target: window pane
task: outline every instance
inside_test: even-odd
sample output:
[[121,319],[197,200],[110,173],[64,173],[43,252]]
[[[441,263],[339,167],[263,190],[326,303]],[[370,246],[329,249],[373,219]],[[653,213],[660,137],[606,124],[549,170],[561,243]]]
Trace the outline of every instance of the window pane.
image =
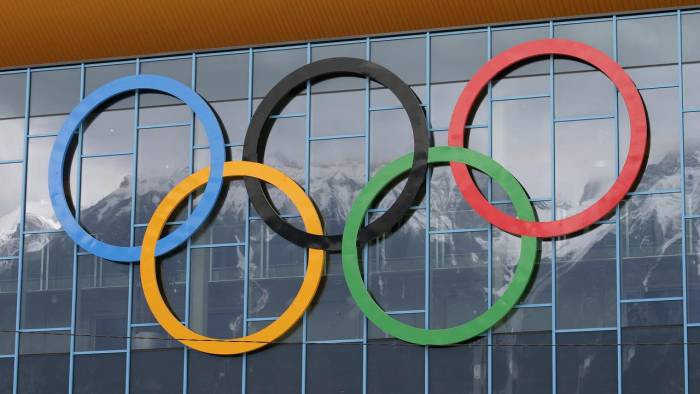
[[469,393],[487,393],[487,370],[488,364],[487,355],[488,351],[486,338],[480,338],[470,342],[449,347],[429,347],[429,371],[430,375],[429,392],[434,394]]
[[688,361],[689,369],[688,367],[689,393],[696,393],[700,392],[700,370],[696,367],[700,361],[700,329],[693,327],[688,327],[688,341],[690,345],[688,347]]
[[5,394],[11,394],[13,389],[14,360],[13,358],[4,358],[0,360],[0,393]]
[[[245,243],[245,221],[248,205],[248,197],[242,177],[228,177],[224,183],[217,204],[205,223],[200,227],[192,238],[192,244],[201,245],[208,245],[226,243]],[[194,172],[210,165],[209,149],[196,149],[194,153]],[[199,203],[203,188],[199,188],[193,195],[193,208]],[[229,160],[240,160],[240,150],[229,151]]]
[[364,316],[350,295],[342,271],[342,263],[339,253],[328,253],[326,259],[326,273],[322,278],[314,302],[307,315],[307,340],[359,339],[363,337]]
[[300,344],[279,344],[265,347],[262,351],[252,353],[247,356],[247,391],[251,393],[270,394],[274,394],[299,393],[301,388],[301,375],[302,371],[301,364],[302,357]]
[[231,54],[211,56],[198,56],[196,63],[196,82],[197,92],[201,95],[208,101],[221,101],[228,100],[247,99],[248,95],[248,78],[249,58],[247,53]]
[[620,64],[626,67],[673,63],[677,62],[677,28],[675,16],[663,16],[647,18],[624,19],[617,21],[617,28],[618,56]]
[[[678,112],[678,93],[676,88],[642,91],[642,96],[647,112],[649,123],[649,147],[646,165],[635,191],[646,191],[680,189],[680,172],[679,168],[680,154],[680,122]],[[620,145],[620,160],[622,165],[627,155],[630,136],[628,114],[622,100],[619,105]]]
[[166,340],[170,337],[159,326],[136,328],[132,331],[133,335],[130,372],[130,393],[169,393],[182,392],[183,360],[183,352],[182,345],[173,340]]
[[700,220],[696,219],[691,219],[686,221],[686,255],[687,293],[688,315],[688,322],[700,323]]
[[[312,61],[336,57],[349,57],[362,59],[366,59],[366,46],[364,42],[360,43],[352,43],[340,42],[333,45],[326,45],[312,46],[311,53]],[[312,93],[336,91],[340,91],[355,90],[359,89],[364,90],[367,83],[365,79],[353,77],[338,77],[315,83],[312,88]]]
[[101,354],[99,355],[77,355],[74,360],[74,377],[73,392],[76,394],[89,394],[98,392],[108,394],[116,394],[124,392],[125,378],[125,354]]
[[8,119],[0,119],[0,138],[2,138],[3,143],[0,147],[0,161],[9,160],[22,160],[24,149],[25,122],[23,118],[12,118]]
[[[377,303],[386,311],[395,311],[421,309],[425,308],[425,279],[425,214],[423,210],[413,210],[393,230],[370,242],[368,248],[368,267],[369,277],[366,281],[368,289]],[[373,214],[369,220],[373,220],[379,214]]]
[[79,68],[72,68],[59,70],[39,71],[32,72],[31,77],[30,108],[30,133],[58,132],[66,116],[80,100],[81,73]]
[[[524,62],[520,63],[515,69],[510,70],[499,79],[494,81],[493,94],[496,97],[512,96],[530,94],[540,94],[548,92],[548,79],[546,76],[549,70],[549,64],[548,60],[535,60],[537,61]],[[494,30],[492,34],[492,58],[518,44],[536,39],[549,38],[549,28],[543,27],[520,28],[514,29]]]
[[4,193],[0,193],[0,256],[4,257],[17,256],[19,251],[19,232],[20,210],[20,201],[22,189],[22,179],[23,173],[21,164],[5,164],[0,166],[0,178],[3,182],[3,187]]
[[25,112],[26,74],[24,71],[19,73],[0,75],[0,118],[13,118],[24,117]]
[[700,213],[700,182],[697,181],[700,179],[700,113],[684,113],[684,130],[685,142],[684,146],[685,182],[686,213],[691,215]]
[[566,393],[594,394],[605,393],[614,393],[617,389],[617,351],[615,345],[617,341],[615,330],[606,332],[566,333],[557,334],[557,392]]
[[[260,220],[253,220],[250,225],[249,256],[249,276],[248,317],[275,317],[280,315],[287,307],[298,291],[304,274],[305,258],[305,250],[285,240],[266,225]],[[301,219],[294,219],[293,222],[300,223]]]
[[[301,185],[305,185],[306,129],[306,120],[303,116],[295,118],[284,118],[275,120],[270,131],[263,158],[264,163],[281,171]],[[281,191],[267,184],[267,189],[274,206],[278,209],[280,214],[289,215],[298,215],[296,209],[288,198]]]
[[84,351],[118,349],[126,349],[126,341],[122,338],[128,332],[127,327],[129,272],[129,265],[112,262],[90,255],[78,256],[78,263],[76,329],[75,347],[77,351]]
[[241,389],[241,370],[242,358],[234,356],[221,357],[191,350],[188,353],[188,393],[195,394],[208,394],[224,392],[231,393],[238,393]]
[[[173,187],[190,174],[190,127],[172,127],[170,128],[148,129],[139,132],[137,180],[136,222],[140,224],[148,222],[160,201]],[[173,214],[168,220],[178,220],[177,215]]]
[[569,217],[584,210],[596,203],[610,188],[616,179],[617,163],[615,148],[616,138],[614,121],[608,119],[557,123],[555,127],[556,192],[557,218]]
[[493,366],[493,393],[506,394],[552,393],[551,365],[552,361],[551,352],[551,333],[543,333],[533,332],[531,333],[505,334],[494,335]]
[[[459,190],[458,186],[454,180],[450,167],[445,164],[431,167],[430,180],[430,201],[431,211],[430,222],[431,230],[449,230],[473,228],[488,228],[488,223],[478,215],[466,201]],[[488,154],[489,137],[487,128],[476,128],[469,132],[468,148],[481,153]],[[480,172],[473,170],[473,175],[478,187],[488,197],[488,183],[490,179]],[[447,132],[433,132],[436,146],[447,145]]]
[[262,98],[268,93],[270,89],[288,74],[306,63],[307,53],[306,49],[293,49],[289,50],[263,51],[254,53],[254,57],[253,62],[254,66],[253,75],[253,96],[256,98]]
[[10,260],[0,260],[0,331],[5,331],[0,333],[0,355],[14,354],[14,344],[15,336],[14,331],[16,327],[16,304],[18,259],[12,259]]
[[[493,301],[497,300],[506,290],[514,275],[518,263],[521,245],[520,238],[494,228],[492,232],[492,261]],[[539,243],[540,254],[528,288],[518,303],[525,304],[532,304],[547,303],[551,301],[551,266],[552,246],[551,241],[544,241]]]
[[486,311],[488,303],[488,231],[483,231],[458,233],[438,234],[430,236],[430,278],[431,282],[430,289],[430,308],[431,328],[449,328],[466,322]]
[[83,228],[99,240],[113,245],[130,246],[130,237],[132,180],[132,155],[122,156],[84,158],[82,162],[82,179],[80,192],[81,196],[80,202],[81,206],[80,219]]
[[409,394],[424,392],[424,369],[425,347],[413,345],[394,339],[387,339],[383,340],[374,340],[367,345],[367,393],[376,394],[393,392]]
[[616,325],[616,241],[614,224],[607,224],[569,238],[557,242],[557,276],[556,280],[557,292],[557,327],[563,329],[602,327],[612,327]]
[[[161,291],[165,300],[173,313],[182,321],[184,321],[185,311],[185,290],[186,268],[186,260],[187,252],[185,247],[181,246],[174,251],[169,253],[164,257],[160,257],[157,261],[157,266]],[[133,300],[132,323],[155,323],[155,320],[145,300],[143,293],[138,265],[134,265],[133,280],[134,280],[133,293]],[[145,228],[139,228],[137,232],[137,239],[141,239]]]
[[592,71],[564,72],[569,64],[584,64],[571,61],[566,63],[558,58],[555,62],[554,90],[555,112],[555,118],[568,118],[588,116],[597,116],[614,115],[616,94],[615,85],[602,73],[596,70]]
[[[140,67],[140,74],[155,74],[171,78],[182,83],[187,86],[191,86],[192,80],[192,61],[190,57],[182,59],[148,61],[142,61]],[[168,95],[154,92],[145,92],[140,94],[139,101],[140,107],[166,106],[179,105],[181,101]],[[150,122],[144,122],[144,118],[140,118],[140,123],[152,123]]]
[[[55,138],[51,137],[44,138],[33,138],[29,141],[28,152],[26,196],[25,230],[29,231],[46,230],[57,230],[61,227],[55,216],[50,200],[48,188],[48,165],[50,154]],[[66,198],[70,202],[75,200],[75,192],[71,193],[70,191],[76,191],[76,159],[70,161],[66,160],[66,168],[71,164],[70,182],[65,182]],[[75,157],[70,153],[68,157]]]
[[[675,393],[682,393],[684,388],[682,305],[678,300],[671,302],[653,302],[630,304],[624,304],[622,309],[623,317],[622,342],[629,345],[622,346],[622,367],[623,371],[622,382],[624,393],[654,392]],[[648,371],[655,371],[651,375]]]
[[[126,152],[133,150],[134,116],[134,92],[129,92],[117,96],[93,111],[84,124],[85,130],[83,137],[83,149],[85,153]],[[89,95],[95,89],[118,78],[134,74],[136,70],[135,64],[120,64],[105,66],[89,67],[85,68],[85,95]]]
[[[232,54],[217,56],[206,56],[197,58],[197,69],[196,82],[197,92],[207,100],[214,110],[221,122],[227,143],[241,144],[243,140],[248,123],[248,73],[249,63],[247,54]],[[197,120],[195,124],[195,145],[209,145],[202,124]]]
[[[602,51],[611,57],[613,56],[612,43],[613,45],[612,22],[609,20],[599,22],[563,24],[554,26],[554,38],[567,39],[584,43]],[[564,59],[556,59],[555,68],[557,72],[572,71],[590,70],[593,68],[585,64],[580,62]]]
[[680,221],[680,196],[676,194],[649,196],[634,196],[625,201],[621,208],[621,240],[622,274],[621,283],[622,299],[630,299],[652,297],[681,296],[682,292]]
[[[423,98],[424,86],[426,79],[426,51],[425,49],[426,41],[424,37],[407,39],[374,41],[371,44],[371,60],[387,68],[399,77],[407,84],[413,87],[419,98]],[[401,105],[395,95],[386,89],[380,88],[380,84],[372,83],[372,89],[370,97],[370,102],[372,107]]]
[[[551,122],[549,104],[549,99],[539,99],[516,100],[493,103],[493,156],[495,160],[509,170],[523,186],[531,198],[542,198],[551,196]],[[505,195],[498,193],[494,193],[492,198],[500,200],[507,199]]]
[[60,393],[67,393],[69,374],[69,356],[68,352],[70,340],[69,331],[55,331],[46,333],[35,332],[22,334],[20,338],[20,354],[18,374],[18,392],[27,394]]
[[314,141],[310,142],[310,190],[309,194],[323,218],[324,230],[326,234],[338,234],[343,232],[345,217],[357,195],[365,183],[365,138],[353,138],[349,139]]
[[41,328],[68,327],[71,323],[71,315],[72,273],[74,244],[67,235],[61,233],[25,235],[25,242],[22,281],[22,304],[21,308],[23,328]]
[[243,335],[243,272],[245,261],[245,247],[219,247],[217,248],[199,248],[191,250],[190,275],[190,306],[189,323],[191,329],[203,335],[219,338],[236,338]]
[[362,344],[311,344],[307,346],[306,393],[310,394],[319,393],[362,393]]

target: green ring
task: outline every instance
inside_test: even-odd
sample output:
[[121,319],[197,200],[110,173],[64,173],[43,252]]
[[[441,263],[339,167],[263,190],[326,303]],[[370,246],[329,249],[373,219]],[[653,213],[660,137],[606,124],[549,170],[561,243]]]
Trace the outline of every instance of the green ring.
[[[346,220],[342,244],[342,264],[346,283],[354,300],[370,321],[384,332],[404,341],[420,345],[448,345],[466,341],[486,331],[508,314],[523,294],[533,274],[537,251],[537,239],[532,237],[521,237],[521,249],[515,275],[505,292],[488,310],[470,321],[460,325],[444,329],[421,329],[396,320],[384,312],[371,296],[364,283],[358,261],[357,235],[369,207],[382,190],[398,177],[411,169],[412,154],[408,154],[387,164],[370,180],[354,202]],[[499,164],[490,158],[472,150],[456,147],[434,147],[429,150],[428,163],[460,162],[483,172],[499,183],[512,201],[518,218],[530,221],[536,221],[535,212],[525,191],[515,177]]]

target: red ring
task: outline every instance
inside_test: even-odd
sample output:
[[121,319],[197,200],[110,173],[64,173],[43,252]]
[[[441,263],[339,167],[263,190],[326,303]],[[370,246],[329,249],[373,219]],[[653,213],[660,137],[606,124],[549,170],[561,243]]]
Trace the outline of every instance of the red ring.
[[574,41],[559,39],[543,39],[526,42],[511,48],[495,57],[481,68],[468,83],[458,99],[449,126],[448,142],[450,146],[464,147],[467,119],[475,105],[480,94],[491,80],[504,70],[513,65],[524,60],[543,55],[559,55],[584,61],[604,73],[616,86],[623,98],[629,114],[630,124],[630,143],[626,161],[617,179],[603,197],[590,207],[572,216],[557,221],[536,222],[524,221],[508,215],[489,203],[477,187],[465,164],[452,162],[450,166],[454,177],[464,198],[480,216],[495,226],[507,232],[518,235],[546,238],[561,236],[579,231],[601,219],[621,201],[632,187],[640,173],[647,152],[648,132],[646,111],[641,96],[629,75],[613,60],[604,53],[590,46]]

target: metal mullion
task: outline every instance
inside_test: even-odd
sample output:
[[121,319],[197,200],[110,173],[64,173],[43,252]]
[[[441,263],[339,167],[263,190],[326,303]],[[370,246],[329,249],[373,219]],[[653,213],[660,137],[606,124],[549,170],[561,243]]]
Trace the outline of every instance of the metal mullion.
[[[371,142],[370,135],[370,123],[371,91],[371,82],[369,78],[365,78],[365,156],[364,161],[365,177],[365,183],[369,182],[370,164],[369,166],[370,156],[370,146]],[[367,394],[367,384],[368,346],[368,319],[365,314],[362,314],[363,323],[362,370],[362,394]],[[368,245],[362,245],[362,251],[364,262],[363,267],[363,271],[365,286],[367,288],[368,277],[369,273],[368,262]],[[371,40],[367,37],[365,40],[365,52],[366,60],[371,61]],[[369,215],[365,214],[365,225],[367,224]]]
[[20,159],[16,159],[18,160],[0,160],[0,165],[11,164],[21,164],[23,161]]
[[579,19],[563,20],[554,22],[554,27],[561,26],[581,24],[597,23],[604,22],[610,22],[610,17],[601,17],[597,18],[585,19],[587,18]]
[[241,50],[230,50],[222,51],[208,52],[204,52],[196,53],[196,57],[198,58],[217,57],[219,56],[236,55],[248,54],[248,49],[243,49]]
[[[77,299],[78,255],[79,247],[74,242],[73,247],[72,287],[71,298],[71,315],[69,347],[69,363],[68,392],[73,393],[75,338],[76,329]],[[81,124],[78,129],[77,161],[76,168],[77,175],[76,186],[76,201],[75,216],[77,221],[80,222],[81,193],[82,187],[83,136],[85,127]],[[84,64],[81,64],[80,71],[80,87],[79,100],[82,101],[85,91],[85,69]]]
[[454,229],[434,230],[430,230],[429,233],[431,235],[452,234],[455,233],[462,233],[481,232],[488,231],[488,227],[480,227],[478,228],[458,228]]
[[78,356],[83,355],[89,355],[110,354],[119,354],[124,353],[127,351],[123,349],[118,349],[116,350],[105,350],[83,351],[75,351],[73,354]]
[[94,68],[107,66],[124,65],[134,64],[134,60],[120,60],[116,61],[98,62],[86,63],[84,64],[85,68]]
[[618,327],[597,327],[593,328],[585,328],[563,329],[556,329],[557,333],[575,333],[598,332],[603,332],[616,331]]
[[622,304],[641,303],[656,302],[679,301],[683,301],[683,296],[676,297],[663,297],[647,298],[625,299],[621,299],[620,302]]
[[215,244],[217,243],[209,244],[194,244],[189,246],[190,249],[214,249],[218,248],[235,247],[241,247],[246,245],[246,243],[244,242],[237,242],[235,243],[223,243]]
[[100,158],[109,157],[128,156],[133,154],[134,153],[130,151],[128,152],[116,152],[100,153],[86,154],[84,153],[80,155],[81,160],[82,159],[89,158]]
[[287,114],[281,114],[271,115],[270,114],[269,119],[281,119],[298,118],[305,117],[308,115],[305,113],[289,113]]
[[18,255],[18,263],[17,282],[15,331],[13,382],[13,394],[17,394],[18,390],[18,377],[20,350],[21,306],[24,253],[25,238],[24,229],[25,225],[26,203],[27,178],[28,170],[28,144],[30,104],[31,74],[32,69],[26,68],[25,92],[24,131],[23,139],[24,141],[23,149],[22,182],[20,204],[19,233],[20,233]]
[[548,93],[546,94],[540,94],[522,95],[508,96],[496,97],[492,97],[490,101],[494,102],[511,101],[533,99],[548,98],[552,96]]
[[[425,180],[425,197],[424,204],[425,208],[424,255],[424,267],[425,271],[424,282],[424,329],[430,329],[430,301],[431,275],[430,252],[430,186],[431,170],[429,166],[426,171]],[[431,73],[431,38],[429,32],[425,34],[425,62],[426,66],[425,75],[425,110],[426,124],[429,125],[431,116],[430,108],[431,100],[430,71]],[[429,394],[430,370],[429,345],[424,346],[424,393]]]
[[[310,189],[310,150],[311,126],[310,122],[311,116],[311,81],[307,79],[305,94],[306,113],[305,126],[305,160],[304,164],[305,180],[305,191],[308,196]],[[308,309],[304,311],[302,318],[302,333],[301,372],[301,393],[306,393],[306,374],[307,352],[308,316]],[[311,63],[312,52],[310,43],[306,44],[306,60],[307,64]],[[309,249],[304,249],[304,275],[306,277]]]
[[[250,210],[250,200],[247,198],[245,209],[245,221],[244,238],[245,242],[244,255],[243,290],[243,325],[242,329],[244,337],[248,335],[248,301],[249,283],[250,235],[250,223],[251,219]],[[254,65],[253,48],[248,48],[248,89],[247,93],[248,119],[249,123],[253,114],[253,69]],[[246,393],[247,383],[247,353],[242,354],[241,373],[241,393]]]
[[[555,115],[555,98],[554,55],[549,55],[549,91],[550,101],[549,105],[550,129],[551,181],[552,216],[552,220],[557,220],[556,181],[556,138]],[[557,284],[556,279],[556,268],[557,264],[556,253],[556,239],[551,239],[551,283],[550,304],[551,326],[551,385],[553,394],[557,394],[557,359],[556,346],[557,342],[556,333],[556,288]],[[554,38],[554,26],[552,20],[549,23],[549,39]]]
[[325,136],[309,137],[309,141],[318,141],[339,140],[344,139],[363,138],[366,136],[365,135],[361,133],[357,134],[347,134],[335,135]]
[[637,89],[640,91],[654,90],[665,89],[677,88],[680,86],[677,84],[661,84],[657,85],[653,85],[638,87]]
[[637,196],[649,196],[658,195],[673,194],[677,194],[681,193],[681,189],[666,189],[668,190],[644,191],[634,192],[630,192],[626,194],[626,197]]
[[[131,188],[130,236],[130,246],[135,246],[136,198],[136,190],[138,182],[138,175],[137,171],[138,165],[139,116],[140,98],[140,93],[137,89],[134,93],[134,108],[133,131],[132,150],[133,154],[132,159],[132,168],[133,182]],[[133,263],[129,269],[128,307],[127,310],[127,327],[125,379],[125,394],[129,394],[130,390],[131,357],[132,345],[132,336],[133,306],[134,274],[135,266]],[[140,70],[141,62],[139,58],[135,58],[135,75],[140,74]]]
[[[190,297],[191,263],[191,255],[192,251],[191,246],[192,240],[189,236],[186,241],[185,290],[185,326],[189,328]],[[191,115],[190,127],[189,156],[189,166],[190,174],[194,173],[194,151],[193,147],[195,143],[195,115],[193,111]],[[188,369],[189,351],[187,347],[183,347],[183,358],[182,393],[187,394],[188,390]],[[196,91],[196,56],[193,52],[190,56],[191,66],[191,86],[192,90]],[[192,211],[193,200],[192,195],[188,196],[187,206],[188,218]]]
[[[493,225],[489,223],[488,228],[487,261],[487,305],[489,309],[492,307],[493,301]],[[488,156],[492,158],[493,154],[493,82],[489,81],[487,85],[487,93],[486,98],[487,102],[488,130]],[[493,390],[493,328],[489,328],[487,334],[487,393],[492,394]],[[491,27],[487,27],[487,61],[492,60],[492,46],[493,32]],[[490,177],[487,186],[487,197],[490,202],[492,199],[492,193],[493,181]]]
[[682,15],[679,9],[677,12],[677,61],[679,108],[679,116],[680,150],[679,155],[681,199],[681,242],[682,286],[683,322],[683,354],[684,376],[684,392],[688,393],[690,388],[689,381],[689,360],[688,337],[688,293],[687,288],[688,284],[687,265],[686,236],[686,200],[685,177],[685,138],[684,115],[683,109],[684,105],[683,65],[682,61],[683,57],[683,50],[682,41],[683,37],[682,26]]
[[358,40],[336,41],[337,42],[331,41],[325,42],[311,43],[311,47],[314,48],[318,48],[332,46],[352,45],[363,44],[364,42],[363,38]]
[[158,56],[145,58],[141,58],[140,61],[142,63],[152,63],[164,61],[175,60],[182,60],[190,58],[191,55],[187,54],[189,55],[176,55]]
[[[621,322],[621,305],[620,301],[621,297],[621,246],[620,231],[621,227],[620,218],[620,207],[618,203],[615,208],[615,224],[616,232],[615,236],[616,258],[616,299],[615,303],[616,311],[616,340],[618,344],[622,343]],[[619,115],[619,94],[616,87],[612,87],[615,95],[614,105],[615,127],[615,155],[616,175],[619,175],[620,169],[620,138]],[[623,394],[622,377],[622,346],[616,346],[617,358],[616,363],[617,371],[616,375],[617,381],[617,394]],[[617,33],[617,17],[613,14],[612,21],[612,40],[613,60],[618,62]]]
[[416,39],[424,37],[424,34],[408,34],[406,35],[400,35],[385,37],[375,37],[371,39],[371,43],[379,42],[394,41],[398,41],[412,39]]
[[30,139],[37,138],[52,137],[56,137],[58,134],[58,132],[50,131],[46,131],[48,132],[40,132],[29,134],[26,138]]
[[612,115],[600,115],[586,116],[568,117],[564,117],[560,118],[554,117],[553,121],[556,123],[577,122],[579,121],[600,120],[613,119],[616,117]]
[[250,52],[254,53],[270,52],[283,51],[299,49],[305,49],[307,48],[307,44],[299,44],[295,45],[281,46],[272,47],[268,47],[250,48]]
[[137,128],[139,130],[162,129],[163,128],[188,127],[193,125],[193,122],[172,122],[170,123],[149,124],[145,125],[138,125]]

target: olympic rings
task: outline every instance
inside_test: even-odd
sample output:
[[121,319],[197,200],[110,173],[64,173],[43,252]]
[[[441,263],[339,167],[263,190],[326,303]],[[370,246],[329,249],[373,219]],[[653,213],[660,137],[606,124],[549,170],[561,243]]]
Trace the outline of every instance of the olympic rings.
[[505,69],[525,60],[544,55],[560,55],[584,61],[604,73],[614,84],[620,92],[629,113],[630,125],[630,142],[626,161],[615,182],[606,193],[593,205],[570,217],[554,221],[536,222],[511,217],[489,203],[478,189],[466,166],[456,163],[450,165],[454,177],[463,196],[475,211],[488,222],[503,230],[513,234],[545,238],[561,236],[577,232],[593,224],[614,209],[634,185],[639,176],[647,154],[648,140],[648,129],[646,112],[642,99],[631,78],[618,64],[604,53],[588,45],[573,41],[560,39],[544,39],[527,42],[513,47],[498,55],[481,68],[468,83],[458,99],[449,126],[448,142],[450,146],[464,146],[465,129],[468,117],[475,107],[480,94],[490,81]]
[[[246,135],[242,157],[246,161],[261,162],[264,155],[264,148],[270,129],[269,117],[276,111],[284,107],[297,93],[305,88],[308,81],[316,82],[322,80],[342,76],[367,77],[388,88],[399,100],[408,115],[412,127],[414,149],[412,167],[403,189],[389,208],[383,215],[362,229],[358,237],[361,242],[366,242],[388,231],[399,222],[407,209],[411,206],[422,189],[427,167],[427,154],[430,143],[425,116],[420,103],[415,94],[400,78],[382,66],[362,59],[340,57],[320,60],[301,67],[288,75],[275,85],[259,105],[252,119]],[[332,235],[322,236],[305,233],[280,218],[265,191],[261,182],[251,178],[245,178],[245,184],[252,203],[258,213],[268,226],[285,239],[299,246],[309,248],[318,248],[330,251],[339,251],[341,246],[341,235]]]
[[[386,314],[372,297],[365,286],[358,262],[358,250],[357,233],[364,220],[366,211],[382,190],[399,176],[408,171],[412,155],[408,154],[388,164],[375,174],[356,199],[348,215],[343,235],[342,260],[344,276],[351,295],[358,306],[372,323],[385,332],[405,341],[421,345],[447,345],[468,340],[480,334],[494,325],[504,317],[517,302],[524,292],[533,273],[537,252],[537,238],[522,237],[520,255],[515,274],[504,294],[485,312],[468,322],[457,326],[445,329],[424,329],[406,324]],[[436,147],[429,150],[428,163],[455,162],[464,163],[485,173],[501,185],[513,203],[515,210],[519,216],[529,220],[536,220],[534,210],[525,191],[512,174],[490,158],[479,153],[465,148],[443,147]]]
[[65,163],[70,144],[80,125],[93,110],[112,97],[132,90],[145,89],[166,93],[179,99],[189,106],[204,126],[210,146],[210,156],[212,170],[207,185],[197,206],[186,221],[173,232],[158,242],[155,254],[159,256],[172,250],[184,242],[203,224],[215,206],[223,184],[222,174],[225,158],[225,153],[223,135],[217,118],[205,100],[190,88],[175,80],[157,75],[138,75],[119,78],[100,87],[91,93],[74,108],[64,123],[54,143],[49,162],[49,194],[56,216],[67,235],[85,250],[97,256],[117,262],[137,262],[142,248],[111,245],[96,239],[83,229],[73,215],[67,203],[64,182]]
[[[497,324],[516,305],[532,277],[537,254],[537,239],[560,236],[583,230],[611,211],[634,185],[640,174],[648,147],[648,128],[644,103],[633,82],[621,67],[603,53],[587,45],[567,40],[547,39],[520,44],[497,56],[476,73],[459,97],[450,122],[448,137],[449,147],[431,148],[426,118],[419,101],[409,86],[385,68],[362,59],[336,58],[322,60],[303,66],[282,79],[261,102],[252,119],[244,142],[243,161],[225,162],[223,133],[215,115],[205,100],[183,84],[162,76],[140,75],[121,78],[100,87],[83,100],[71,113],[63,125],[52,149],[49,166],[49,191],[55,213],[67,235],[90,253],[117,262],[141,261],[140,272],[145,299],[156,319],[170,335],[193,349],[219,355],[239,354],[258,349],[278,339],[298,322],[313,301],[324,271],[325,251],[341,250],[343,273],[351,295],[360,309],[380,329],[407,342],[423,345],[447,345],[471,339]],[[522,61],[544,55],[560,55],[587,62],[605,74],[620,91],[629,112],[631,131],[629,153],[617,180],[600,200],[578,214],[556,221],[538,223],[526,192],[510,172],[488,157],[465,148],[465,126],[480,94],[490,81],[504,70]],[[487,311],[467,322],[447,329],[424,329],[404,324],[385,313],[366,289],[358,263],[358,249],[399,223],[422,190],[428,164],[448,162],[462,194],[475,210],[490,223],[508,232],[521,236],[521,250],[515,274],[503,295]],[[141,247],[125,247],[106,244],[89,235],[73,216],[66,200],[64,185],[65,164],[70,144],[79,126],[93,110],[115,95],[138,89],[154,90],[174,96],[189,106],[204,126],[209,140],[211,161],[210,166],[187,177],[172,189],[159,204],[148,224]],[[290,242],[308,249],[306,274],[299,290],[289,306],[277,319],[260,331],[242,338],[216,339],[194,332],[182,324],[169,308],[159,288],[156,257],[173,250],[200,228],[216,204],[225,177],[243,177],[253,206],[271,229]],[[313,203],[302,188],[280,171],[260,163],[270,129],[269,118],[311,83],[338,76],[353,76],[371,79],[385,86],[395,94],[408,114],[413,132],[414,151],[391,162],[373,176],[353,203],[342,235],[324,235],[322,221]],[[508,216],[493,206],[481,195],[468,171],[469,166],[482,171],[503,187],[515,207],[516,217]],[[291,200],[302,217],[306,231],[298,229],[281,219],[266,194],[263,182],[276,186]],[[407,173],[406,184],[394,203],[381,217],[364,227],[366,212],[382,190]],[[167,220],[179,204],[205,183],[205,189],[201,199],[187,220],[168,236],[159,239]]]
[[[168,219],[177,206],[195,190],[206,182],[209,177],[209,168],[205,168],[187,177],[177,185],[166,195],[157,208],[148,224],[142,244],[140,273],[145,299],[155,318],[169,334],[191,348],[208,353],[222,355],[240,354],[258,349],[279,338],[299,320],[313,300],[321,279],[325,262],[325,251],[318,249],[310,249],[308,253],[308,262],[305,276],[300,289],[288,308],[273,322],[260,331],[241,338],[218,340],[197,333],[184,326],[169,308],[159,288],[155,257],[156,243]],[[255,177],[273,185],[286,194],[297,209],[301,216],[307,231],[313,234],[323,235],[322,223],[314,205],[301,187],[280,171],[260,163],[240,161],[240,162],[224,162],[223,176],[228,177]]]

